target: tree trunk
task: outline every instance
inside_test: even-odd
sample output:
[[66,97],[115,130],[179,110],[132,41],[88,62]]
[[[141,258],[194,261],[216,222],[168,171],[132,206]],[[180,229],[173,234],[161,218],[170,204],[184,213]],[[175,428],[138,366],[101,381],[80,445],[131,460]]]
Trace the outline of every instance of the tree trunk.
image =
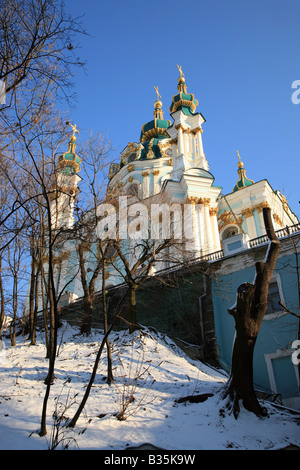
[[39,272],[37,271],[35,279],[35,296],[34,294],[35,301],[33,314],[32,318],[30,331],[31,341],[30,345],[35,345],[36,343],[36,333],[37,319],[38,305],[39,287],[38,283],[39,279]]
[[93,303],[92,301],[89,293],[88,293],[84,295],[83,304],[83,309],[84,311],[82,320],[80,328],[80,334],[90,335],[91,331],[92,320],[93,310]]
[[107,330],[102,341],[96,357],[89,383],[87,385],[85,393],[81,402],[74,416],[69,423],[67,427],[73,427],[75,426],[80,415],[86,403],[90,393],[96,374],[99,363],[103,349],[105,345],[110,333],[113,328],[116,319],[118,315],[123,302],[128,293],[127,290],[120,300],[117,306],[110,326]]
[[[35,344],[35,340],[33,339],[34,333],[33,334],[34,324],[34,307],[35,293],[36,289],[35,288],[37,281],[37,271],[36,258],[34,253],[34,249],[35,248],[31,247],[31,273],[30,282],[29,303],[29,338],[27,338],[31,340],[31,344],[33,345]],[[33,239],[30,243],[34,244]]]
[[250,307],[251,299],[254,294],[254,285],[245,283],[240,286],[237,291],[237,305],[236,309],[240,314],[234,314],[235,322],[236,334],[232,356],[231,375],[227,387],[227,392],[230,398],[234,416],[237,417],[240,410],[239,400],[242,400],[243,406],[248,410],[253,412],[259,416],[265,416],[265,410],[260,406],[255,393],[253,385],[253,357],[256,340],[260,328],[261,322],[251,321],[250,314]]
[[46,422],[46,416],[48,399],[50,394],[50,388],[55,378],[54,373],[57,344],[58,315],[58,310],[57,306],[56,297],[55,287],[53,273],[53,258],[52,247],[50,247],[49,254],[49,287],[48,287],[50,314],[50,327],[49,350],[49,367],[47,376],[45,380],[46,388],[43,404],[42,414],[41,421],[41,428],[39,434],[41,436],[47,435]]
[[[106,334],[108,329],[107,314],[107,307],[106,286],[106,281],[105,277],[106,275],[105,270],[106,264],[104,259],[103,258],[102,280],[102,300],[103,304],[104,326],[104,333]],[[111,352],[111,348],[109,340],[109,339],[108,335],[106,340],[107,356],[107,384],[111,385],[113,381],[112,362]]]
[[129,293],[129,302],[128,315],[129,329],[130,333],[132,333],[136,330],[137,324],[137,315],[136,294],[136,287],[132,286],[130,286]]
[[264,316],[267,310],[267,304],[269,285],[271,277],[275,267],[277,258],[280,250],[280,243],[275,233],[272,222],[270,208],[264,208],[263,213],[266,230],[269,240],[270,240],[265,262],[260,262],[256,263],[256,275],[254,284],[244,283],[239,286],[237,290],[237,298],[235,306],[227,310],[235,319],[236,338],[235,338],[232,356],[231,375],[229,380],[225,387],[224,397],[229,397],[229,402],[227,406],[232,409],[235,417],[239,415],[241,400],[244,407],[258,416],[266,416],[268,412],[259,404],[254,390],[253,381],[253,354],[256,341]]
[[2,277],[2,258],[0,254],[0,340],[2,336],[2,329],[4,324],[5,314],[5,306],[4,293]]

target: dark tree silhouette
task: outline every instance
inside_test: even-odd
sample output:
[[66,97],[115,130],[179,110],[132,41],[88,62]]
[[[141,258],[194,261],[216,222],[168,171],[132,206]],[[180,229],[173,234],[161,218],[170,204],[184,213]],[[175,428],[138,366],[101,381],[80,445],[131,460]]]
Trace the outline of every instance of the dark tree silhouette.
[[253,381],[253,354],[256,341],[264,316],[267,310],[267,300],[270,280],[276,264],[277,259],[281,246],[273,227],[270,208],[263,208],[263,214],[264,222],[269,242],[268,249],[265,260],[256,263],[256,275],[253,284],[249,283],[243,283],[238,287],[237,292],[236,304],[227,311],[234,317],[236,333],[232,355],[231,374],[225,388],[223,397],[228,397],[230,401],[226,404],[232,411],[236,418],[240,412],[240,400],[244,407],[258,416],[267,416],[267,411],[259,403],[254,390]]

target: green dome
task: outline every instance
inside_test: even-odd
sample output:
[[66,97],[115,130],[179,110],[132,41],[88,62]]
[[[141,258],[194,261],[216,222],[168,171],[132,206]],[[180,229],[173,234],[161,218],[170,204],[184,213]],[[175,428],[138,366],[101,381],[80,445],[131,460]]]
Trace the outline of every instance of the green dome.
[[143,149],[141,150],[141,154],[139,160],[151,159],[155,159],[160,158],[163,156],[161,151],[160,144],[159,146],[160,141],[165,139],[165,137],[163,136],[158,136],[160,137],[153,138],[147,142],[143,142]]
[[69,144],[68,151],[58,157],[58,169],[62,174],[70,176],[75,174],[79,172],[80,170],[81,158],[76,155],[75,150],[76,145],[75,143],[76,139],[73,135],[70,139]]
[[171,125],[170,120],[164,120],[163,117],[162,104],[160,100],[155,101],[154,119],[148,122],[142,126],[140,137],[140,142],[143,143],[148,141],[153,138],[159,138],[157,139],[165,138],[169,137],[167,130]]
[[238,170],[237,171],[239,175],[239,179],[233,189],[233,192],[235,192],[239,190],[252,185],[253,183],[254,185],[254,181],[247,178],[246,176],[246,172],[244,168],[243,162],[241,160],[239,154],[237,150],[237,154],[239,158],[238,166]]
[[243,176],[242,176],[239,181],[238,181],[233,189],[233,192],[235,192],[245,187],[251,186],[254,182],[250,180]]
[[188,94],[186,88],[185,80],[182,75],[178,80],[178,89],[179,93],[173,96],[171,105],[169,109],[171,113],[176,112],[174,111],[180,110],[187,115],[191,115],[195,113],[196,108],[198,105],[198,101],[195,99],[193,94]]

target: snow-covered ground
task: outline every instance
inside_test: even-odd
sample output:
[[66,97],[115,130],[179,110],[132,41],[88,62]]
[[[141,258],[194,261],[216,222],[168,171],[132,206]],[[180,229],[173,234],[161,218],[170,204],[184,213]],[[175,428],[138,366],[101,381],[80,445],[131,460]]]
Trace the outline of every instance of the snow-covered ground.
[[[299,419],[283,409],[276,409],[271,404],[265,403],[269,411],[269,418],[260,419],[243,409],[237,421],[232,415],[220,413],[222,406],[218,392],[227,379],[225,375],[187,357],[169,338],[145,329],[144,333],[136,331],[132,336],[126,331],[112,333],[110,337],[112,352],[115,384],[109,386],[106,382],[106,351],[103,352],[95,382],[83,413],[74,429],[59,427],[60,448],[68,442],[69,448],[82,450],[97,449],[110,451],[123,450],[146,443],[165,450],[217,450],[234,449],[245,450],[280,449],[292,444],[300,447],[300,434]],[[37,346],[32,346],[19,335],[15,348],[10,346],[9,340],[4,340],[5,347],[0,353],[0,450],[25,449],[43,450],[52,446],[51,437],[54,426],[53,412],[63,413],[66,418],[72,418],[83,395],[90,376],[99,344],[103,336],[101,331],[94,330],[89,337],[79,335],[76,328],[65,323],[59,330],[58,355],[56,362],[55,381],[52,386],[48,405],[47,434],[44,438],[38,435],[45,389],[44,381],[48,368],[48,361],[45,357],[44,332],[38,332]],[[180,398],[204,393],[215,394],[202,403],[175,403]],[[125,412],[125,420],[118,420],[117,415],[122,411],[122,402],[128,403],[128,398],[133,396]]]

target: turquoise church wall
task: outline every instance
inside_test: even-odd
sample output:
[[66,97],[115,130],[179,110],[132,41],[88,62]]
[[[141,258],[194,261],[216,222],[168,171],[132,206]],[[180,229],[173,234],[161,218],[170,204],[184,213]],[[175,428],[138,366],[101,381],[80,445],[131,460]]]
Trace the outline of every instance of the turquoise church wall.
[[[282,314],[274,318],[270,319],[266,316],[260,329],[254,351],[253,368],[253,376],[255,388],[265,392],[270,392],[271,386],[265,355],[274,354],[280,350],[283,354],[272,361],[273,371],[278,392],[283,399],[299,395],[299,388],[293,363],[290,354],[286,355],[291,349],[292,342],[297,339],[298,329],[298,318],[289,314]],[[236,293],[238,286],[244,282],[253,282],[255,274],[255,266],[224,275],[220,275],[212,281],[212,294],[216,339],[220,365],[230,372],[232,351],[235,333],[235,326],[233,317],[228,313],[227,309],[233,306],[236,300]],[[299,314],[299,303],[297,277],[295,266],[295,254],[282,257],[277,262],[275,272],[279,274],[284,304],[292,311]]]

